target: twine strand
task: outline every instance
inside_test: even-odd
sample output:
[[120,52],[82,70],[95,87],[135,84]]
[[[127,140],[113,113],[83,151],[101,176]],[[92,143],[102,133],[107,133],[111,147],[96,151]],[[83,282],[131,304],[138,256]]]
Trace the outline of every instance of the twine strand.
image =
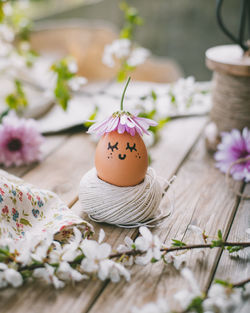
[[226,74],[218,72],[214,72],[213,81],[213,92],[212,96],[213,106],[211,112],[211,118],[216,124],[218,128],[219,132],[224,131],[229,131],[234,128],[241,130],[245,127],[250,127],[250,77],[236,76]]
[[163,206],[159,209],[162,198],[165,194],[165,189],[171,185],[174,180],[174,177],[169,181],[162,178],[158,177],[153,169],[149,167],[143,182],[135,186],[127,187],[120,187],[109,184],[98,178],[95,167],[85,174],[80,183],[79,198],[82,210],[87,213],[90,219],[96,222],[103,222],[121,227],[131,228],[146,225],[149,227],[153,227],[159,224],[163,219],[167,217],[170,213],[163,212]]

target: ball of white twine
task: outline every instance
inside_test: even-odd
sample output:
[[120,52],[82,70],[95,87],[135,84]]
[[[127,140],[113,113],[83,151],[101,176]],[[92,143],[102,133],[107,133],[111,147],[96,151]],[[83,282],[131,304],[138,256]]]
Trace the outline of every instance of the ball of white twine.
[[144,181],[136,186],[126,187],[119,187],[105,182],[98,178],[95,167],[84,175],[80,183],[79,197],[81,208],[93,221],[100,222],[104,222],[110,224],[114,224],[121,227],[135,227],[144,225],[151,226],[160,220],[165,217],[161,212],[157,212],[163,195],[164,195],[166,186],[170,184],[169,182],[158,177],[152,168],[148,168]]

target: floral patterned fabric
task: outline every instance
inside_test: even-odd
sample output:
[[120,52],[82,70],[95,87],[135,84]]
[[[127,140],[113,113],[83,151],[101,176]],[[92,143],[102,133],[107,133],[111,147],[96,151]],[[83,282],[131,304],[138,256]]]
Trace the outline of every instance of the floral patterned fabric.
[[76,226],[81,230],[84,236],[88,236],[93,230],[92,226],[87,222],[83,220],[72,212],[60,199],[57,195],[49,191],[39,189],[4,171],[0,170],[0,238],[9,237],[16,239],[23,238],[26,232],[30,232],[32,234],[39,234],[44,235],[49,232],[54,234],[55,238],[62,241],[71,235],[73,227]]

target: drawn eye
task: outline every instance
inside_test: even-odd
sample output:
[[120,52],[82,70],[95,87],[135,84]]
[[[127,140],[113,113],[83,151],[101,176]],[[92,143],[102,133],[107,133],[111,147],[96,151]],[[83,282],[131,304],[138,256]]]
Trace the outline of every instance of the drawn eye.
[[132,151],[137,151],[135,142],[133,145],[133,146],[130,147],[129,143],[127,143],[126,151],[127,150],[129,149],[132,153]]
[[118,150],[118,142],[115,143],[115,145],[111,145],[109,141],[108,146],[108,151],[109,149],[112,150],[113,153],[114,149]]

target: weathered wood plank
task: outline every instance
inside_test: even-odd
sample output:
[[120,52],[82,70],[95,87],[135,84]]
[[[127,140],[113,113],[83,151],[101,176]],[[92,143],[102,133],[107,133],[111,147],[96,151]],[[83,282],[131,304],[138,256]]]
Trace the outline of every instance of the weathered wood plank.
[[[237,255],[230,255],[227,251],[223,251],[222,255],[219,261],[214,277],[220,279],[224,280],[228,280],[234,283],[241,281],[245,279],[250,276],[250,249],[245,249],[238,252]],[[250,200],[241,200],[240,204],[238,208],[228,237],[228,241],[249,241],[250,236],[246,231],[247,228],[250,228]],[[250,186],[249,184],[245,186],[244,194],[250,194]]]
[[[98,281],[92,282],[84,282],[78,285],[73,289],[69,286],[63,290],[56,291],[51,288],[45,287],[38,289],[31,285],[26,286],[16,292],[6,290],[0,297],[1,306],[4,312],[28,312],[32,305],[32,311],[39,312],[50,310],[50,312],[68,312],[69,308],[75,312],[86,312],[105,287],[107,283],[103,283]],[[52,155],[39,167],[24,177],[28,180],[41,186],[55,190],[56,186],[61,185],[69,177],[72,187],[64,195],[61,190],[57,190],[67,203],[72,203],[72,201],[77,195],[77,189],[80,178],[84,173],[82,166],[85,159],[85,168],[90,167],[93,160],[92,149],[88,154],[84,160],[81,157],[80,138],[74,139],[74,144],[78,153],[72,153],[75,149],[69,141]],[[206,120],[202,118],[198,119],[193,118],[181,121],[176,121],[172,122],[165,128],[163,136],[163,148],[160,144],[152,150],[152,156],[155,161],[152,165],[159,170],[164,167],[166,171],[167,178],[170,178],[176,171],[196,140],[205,124]],[[107,241],[115,246],[122,242],[125,236],[134,236],[138,230],[124,230],[119,228],[93,223],[96,230],[103,227],[107,235]],[[66,168],[60,167],[54,171],[55,164],[59,164],[70,157],[73,165],[66,165]],[[52,172],[54,177],[49,182],[45,177]],[[79,208],[79,203],[77,202],[72,209],[78,212]],[[75,171],[72,176],[71,170]],[[129,283],[127,287],[132,286]],[[115,287],[117,285],[111,284]]]
[[78,134],[72,136],[60,147],[43,162],[24,176],[25,180],[39,187],[49,189],[56,193],[70,206],[77,200],[79,182],[84,173],[93,166],[94,153],[95,149],[95,144],[89,140],[88,134]]
[[[45,142],[42,147],[42,157],[43,161],[61,145],[64,143],[69,136],[67,135],[52,135],[54,136],[49,136],[45,138]],[[36,163],[29,165],[25,165],[18,167],[12,167],[8,168],[2,167],[2,169],[14,175],[21,177],[32,169],[33,169],[40,163]]]
[[[161,239],[168,243],[174,238],[181,239],[187,242],[193,238],[186,231],[189,224],[194,224],[206,230],[206,232],[212,236],[216,236],[217,230],[222,229],[223,233],[228,231],[235,211],[238,205],[236,197],[232,193],[226,186],[224,176],[218,170],[214,168],[213,159],[207,155],[202,138],[179,171],[176,181],[173,186],[176,196],[175,209],[171,217],[165,220],[163,225],[159,228],[154,230],[154,233],[159,235]],[[173,301],[173,296],[177,291],[186,287],[186,284],[171,266],[165,266],[161,263],[143,267],[137,266],[133,268],[133,274],[130,287],[124,281],[117,285],[109,284],[103,291],[97,300],[88,312],[95,313],[102,311],[103,313],[122,312],[129,312],[133,305],[141,306],[143,303],[155,300],[159,297],[163,297],[168,299],[174,309],[178,308],[177,304]],[[219,256],[218,249],[205,251],[203,255],[204,262],[200,262],[201,254],[193,251],[187,258],[187,263],[194,273],[202,289],[205,289],[212,275]],[[234,186],[239,188],[240,184],[235,182]]]

